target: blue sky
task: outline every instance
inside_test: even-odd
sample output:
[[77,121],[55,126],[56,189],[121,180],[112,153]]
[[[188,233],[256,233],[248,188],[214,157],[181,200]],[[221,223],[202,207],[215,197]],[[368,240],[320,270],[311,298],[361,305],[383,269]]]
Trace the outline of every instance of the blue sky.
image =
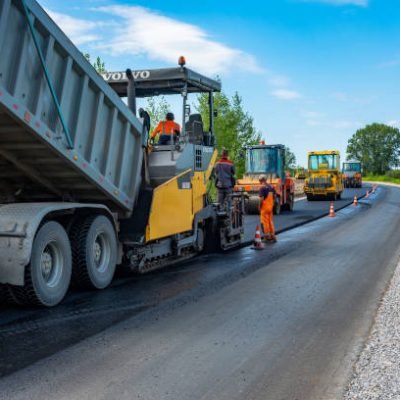
[[347,139],[359,128],[368,123],[379,122],[400,126],[400,0],[290,0],[240,1],[230,0],[191,2],[156,0],[89,0],[83,1],[39,0],[82,51],[102,56],[109,70],[124,70],[128,66],[135,68],[174,66],[180,53],[186,55],[188,66],[212,76],[220,75],[225,93],[231,95],[237,90],[243,98],[245,107],[254,118],[256,125],[268,143],[284,143],[294,151],[300,164],[305,164],[307,150],[339,149],[344,160]]

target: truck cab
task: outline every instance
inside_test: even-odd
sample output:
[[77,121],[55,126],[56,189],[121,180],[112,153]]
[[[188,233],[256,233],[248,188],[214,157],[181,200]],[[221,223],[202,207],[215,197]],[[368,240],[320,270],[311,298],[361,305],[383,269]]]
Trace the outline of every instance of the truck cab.
[[326,151],[313,151],[308,153],[308,176],[305,182],[304,191],[308,200],[323,199],[328,199],[333,200],[340,199],[344,188],[342,174],[340,170],[340,152],[336,150],[330,150]]
[[259,145],[250,146],[245,149],[245,173],[242,179],[238,179],[233,191],[243,193],[245,197],[245,204],[247,213],[254,214],[258,213],[259,198],[258,194],[260,187],[259,179],[262,175],[267,177],[267,182],[275,188],[276,193],[274,211],[275,214],[280,214],[282,208],[292,211],[294,204],[294,180],[287,176],[284,169],[285,163],[285,146],[281,145],[269,145],[261,144]]

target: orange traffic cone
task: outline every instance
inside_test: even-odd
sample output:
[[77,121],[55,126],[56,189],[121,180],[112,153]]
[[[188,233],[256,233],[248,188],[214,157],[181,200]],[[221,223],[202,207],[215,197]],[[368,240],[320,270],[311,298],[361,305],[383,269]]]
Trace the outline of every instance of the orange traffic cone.
[[329,215],[327,216],[331,217],[335,217],[336,215],[334,207],[334,203],[332,202],[331,202],[329,211]]
[[260,227],[261,226],[257,225],[256,228],[255,236],[253,244],[252,249],[259,250],[260,250],[264,249],[264,245],[261,240]]
[[354,196],[353,205],[354,206],[358,206],[358,201],[357,196]]

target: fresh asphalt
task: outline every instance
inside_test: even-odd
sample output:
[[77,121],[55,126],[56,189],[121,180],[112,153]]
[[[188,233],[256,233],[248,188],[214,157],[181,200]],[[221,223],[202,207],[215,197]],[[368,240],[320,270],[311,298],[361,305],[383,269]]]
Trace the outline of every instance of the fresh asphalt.
[[[178,267],[139,277],[119,277],[111,289],[101,292],[71,293],[60,307],[49,310],[26,310],[7,308],[1,310],[0,340],[2,344],[0,370],[3,376],[15,372],[0,381],[0,398],[63,399],[87,398],[200,399],[323,399],[337,398],[337,391],[342,385],[370,325],[376,305],[392,271],[398,248],[397,231],[399,221],[400,190],[391,188],[381,188],[373,201],[362,201],[360,206],[346,208],[335,218],[327,218],[279,235],[279,242],[260,252],[247,249],[200,257]],[[296,202],[296,209],[318,206],[326,214],[327,202]],[[276,219],[277,229],[284,229],[284,218],[284,214]],[[347,201],[352,200],[353,193],[349,193]]]

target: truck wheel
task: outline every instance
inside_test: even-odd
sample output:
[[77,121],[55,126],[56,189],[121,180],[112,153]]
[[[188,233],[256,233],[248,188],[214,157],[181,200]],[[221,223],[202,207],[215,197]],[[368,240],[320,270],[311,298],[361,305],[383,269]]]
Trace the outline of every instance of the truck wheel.
[[0,305],[3,305],[16,304],[16,301],[13,299],[12,294],[7,284],[0,284]]
[[25,283],[23,287],[13,286],[12,291],[13,296],[18,303],[26,305],[31,304],[50,307],[57,305],[64,297],[70,284],[72,267],[72,259],[70,242],[67,234],[64,228],[58,223],[53,220],[44,224],[37,233],[33,243],[31,258],[30,264],[25,268]]
[[278,196],[276,196],[275,201],[273,212],[275,215],[279,215],[281,212],[281,204],[280,197]]
[[294,208],[294,194],[290,194],[289,197],[288,204],[287,202],[287,207],[288,211],[292,212]]
[[249,214],[256,215],[254,214],[259,214],[259,201],[260,201],[258,197],[253,197],[250,197],[246,203],[246,213]]
[[118,250],[117,239],[114,227],[108,218],[102,215],[87,217],[82,223],[75,224],[71,230],[70,234],[72,247],[73,261],[73,280],[79,287],[83,288],[102,289],[108,286],[113,279],[116,267]]

